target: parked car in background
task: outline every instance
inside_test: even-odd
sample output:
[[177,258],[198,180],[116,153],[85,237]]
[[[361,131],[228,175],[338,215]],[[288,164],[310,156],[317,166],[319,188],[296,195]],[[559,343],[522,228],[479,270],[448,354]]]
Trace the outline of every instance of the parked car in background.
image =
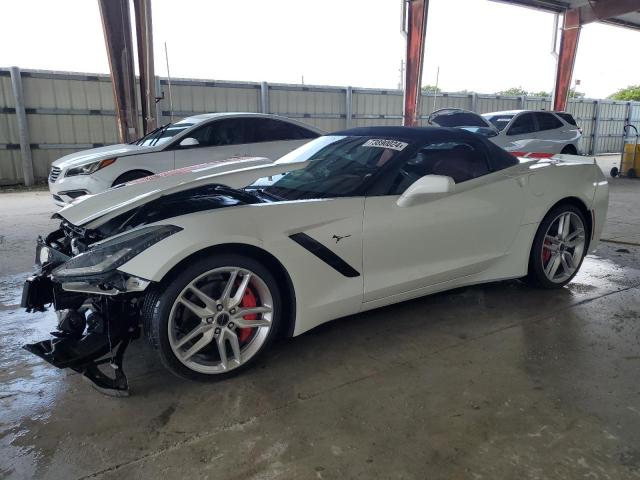
[[325,132],[314,127],[288,118],[272,115],[253,113],[210,113],[187,117],[177,122],[164,125],[131,144],[120,144],[80,151],[63,157],[53,162],[48,181],[54,202],[59,206],[63,206],[84,195],[99,193],[113,186],[169,170],[235,157],[250,156],[260,156],[275,160]]
[[497,128],[498,134],[490,140],[509,151],[518,152],[561,153],[575,155],[579,153],[579,142],[582,132],[571,114],[563,112],[537,111],[523,110],[506,111],[485,113],[481,116]]
[[446,108],[433,112],[428,119],[428,123],[436,126],[461,128],[486,137],[499,146],[515,154],[524,153],[551,153],[578,154],[579,150],[578,146],[582,133],[575,120],[571,114],[564,112],[532,111],[518,110],[486,113],[481,115],[463,109],[451,108]]
[[486,137],[490,139],[498,135],[498,130],[487,120],[478,114],[467,110],[456,108],[444,108],[435,111],[430,114],[427,121],[430,125],[445,127],[451,127],[460,128]]

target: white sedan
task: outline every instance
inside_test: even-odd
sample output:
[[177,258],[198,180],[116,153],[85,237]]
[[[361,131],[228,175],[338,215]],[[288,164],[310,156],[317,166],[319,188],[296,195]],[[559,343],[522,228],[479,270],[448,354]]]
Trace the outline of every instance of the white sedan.
[[63,206],[84,195],[100,193],[111,187],[154,174],[175,169],[228,158],[258,155],[275,160],[325,132],[295,120],[277,116],[252,113],[215,113],[196,115],[159,128],[133,143],[112,145],[78,152],[63,157],[53,162],[48,180],[54,203]]
[[[126,395],[128,386],[122,367],[123,349],[143,332],[157,350],[162,364],[174,374],[194,380],[224,379],[252,365],[278,335],[296,336],[330,320],[440,291],[496,280],[521,279],[542,288],[561,288],[573,279],[587,253],[595,249],[604,225],[608,203],[608,183],[593,158],[562,155],[549,159],[517,158],[478,135],[456,128],[371,127],[341,131],[314,140],[273,163],[263,157],[224,162],[139,180],[88,198],[59,212],[60,228],[38,242],[39,272],[26,282],[21,305],[30,310],[41,310],[51,302],[60,314],[56,337],[24,347],[57,367],[75,369],[106,394]],[[97,369],[104,358],[115,364],[115,379]]]

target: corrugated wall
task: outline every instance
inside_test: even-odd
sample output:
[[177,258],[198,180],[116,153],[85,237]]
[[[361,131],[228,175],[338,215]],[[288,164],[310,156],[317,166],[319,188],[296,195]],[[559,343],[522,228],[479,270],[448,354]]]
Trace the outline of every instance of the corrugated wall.
[[[339,130],[347,126],[402,125],[402,92],[398,90],[352,88],[351,118],[348,122],[347,87],[267,84],[267,100],[263,103],[261,83],[216,81],[176,78],[172,80],[173,121],[195,113],[240,111],[260,112],[266,102],[268,112],[296,118],[327,131]],[[74,151],[117,142],[111,82],[108,75],[24,70],[22,79],[35,175],[39,179],[46,178],[51,162],[64,155]],[[617,152],[621,150],[623,126],[629,119],[640,128],[640,103],[618,102],[607,100],[571,99],[568,108],[583,129],[582,152],[592,152],[594,135],[598,138],[595,147],[596,152]],[[434,98],[434,94],[423,94],[420,123],[425,124],[427,116],[435,109],[449,107],[469,109],[479,113],[516,109],[550,109],[550,99],[535,97],[510,97],[465,93],[440,93]],[[19,183],[22,179],[21,162],[12,88],[8,69],[0,69],[0,184]],[[170,121],[168,82],[163,78],[160,82],[164,97],[157,106],[160,124]]]

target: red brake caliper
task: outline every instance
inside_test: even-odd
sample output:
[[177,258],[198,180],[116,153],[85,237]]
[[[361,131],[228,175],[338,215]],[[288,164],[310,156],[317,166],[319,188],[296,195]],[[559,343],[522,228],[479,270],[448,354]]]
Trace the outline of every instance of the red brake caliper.
[[[241,303],[241,307],[248,308],[257,306],[257,297],[249,286],[247,286]],[[249,339],[253,330],[252,328],[243,328],[238,330],[238,337],[240,342],[244,342]],[[243,318],[246,320],[257,320],[257,314],[252,314],[250,315],[245,315]]]
[[[547,248],[543,248],[542,256],[543,264],[544,265],[546,265],[550,259],[552,254],[551,250]],[[550,246],[551,242],[545,239],[544,244],[545,245]]]

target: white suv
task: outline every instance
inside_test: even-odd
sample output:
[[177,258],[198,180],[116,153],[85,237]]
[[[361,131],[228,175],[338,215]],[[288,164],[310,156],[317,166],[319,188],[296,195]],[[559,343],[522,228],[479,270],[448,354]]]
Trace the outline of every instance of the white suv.
[[486,113],[481,116],[491,123],[499,133],[491,139],[494,143],[511,152],[528,152],[578,154],[579,150],[578,146],[582,133],[575,120],[571,114],[564,112],[514,110]]
[[582,133],[571,114],[564,112],[534,111],[520,110],[493,112],[480,115],[470,111],[456,108],[446,108],[433,112],[428,119],[428,123],[444,127],[452,127],[461,128],[487,137],[495,144],[516,155],[528,153],[578,154],[579,150],[578,146]]
[[133,143],[107,146],[73,153],[53,162],[49,177],[49,188],[56,205],[63,206],[82,196],[101,192],[113,186],[165,171],[227,159],[231,157],[258,156],[275,160],[324,133],[319,129],[294,120],[273,115],[250,113],[213,113],[193,116],[159,128]]

